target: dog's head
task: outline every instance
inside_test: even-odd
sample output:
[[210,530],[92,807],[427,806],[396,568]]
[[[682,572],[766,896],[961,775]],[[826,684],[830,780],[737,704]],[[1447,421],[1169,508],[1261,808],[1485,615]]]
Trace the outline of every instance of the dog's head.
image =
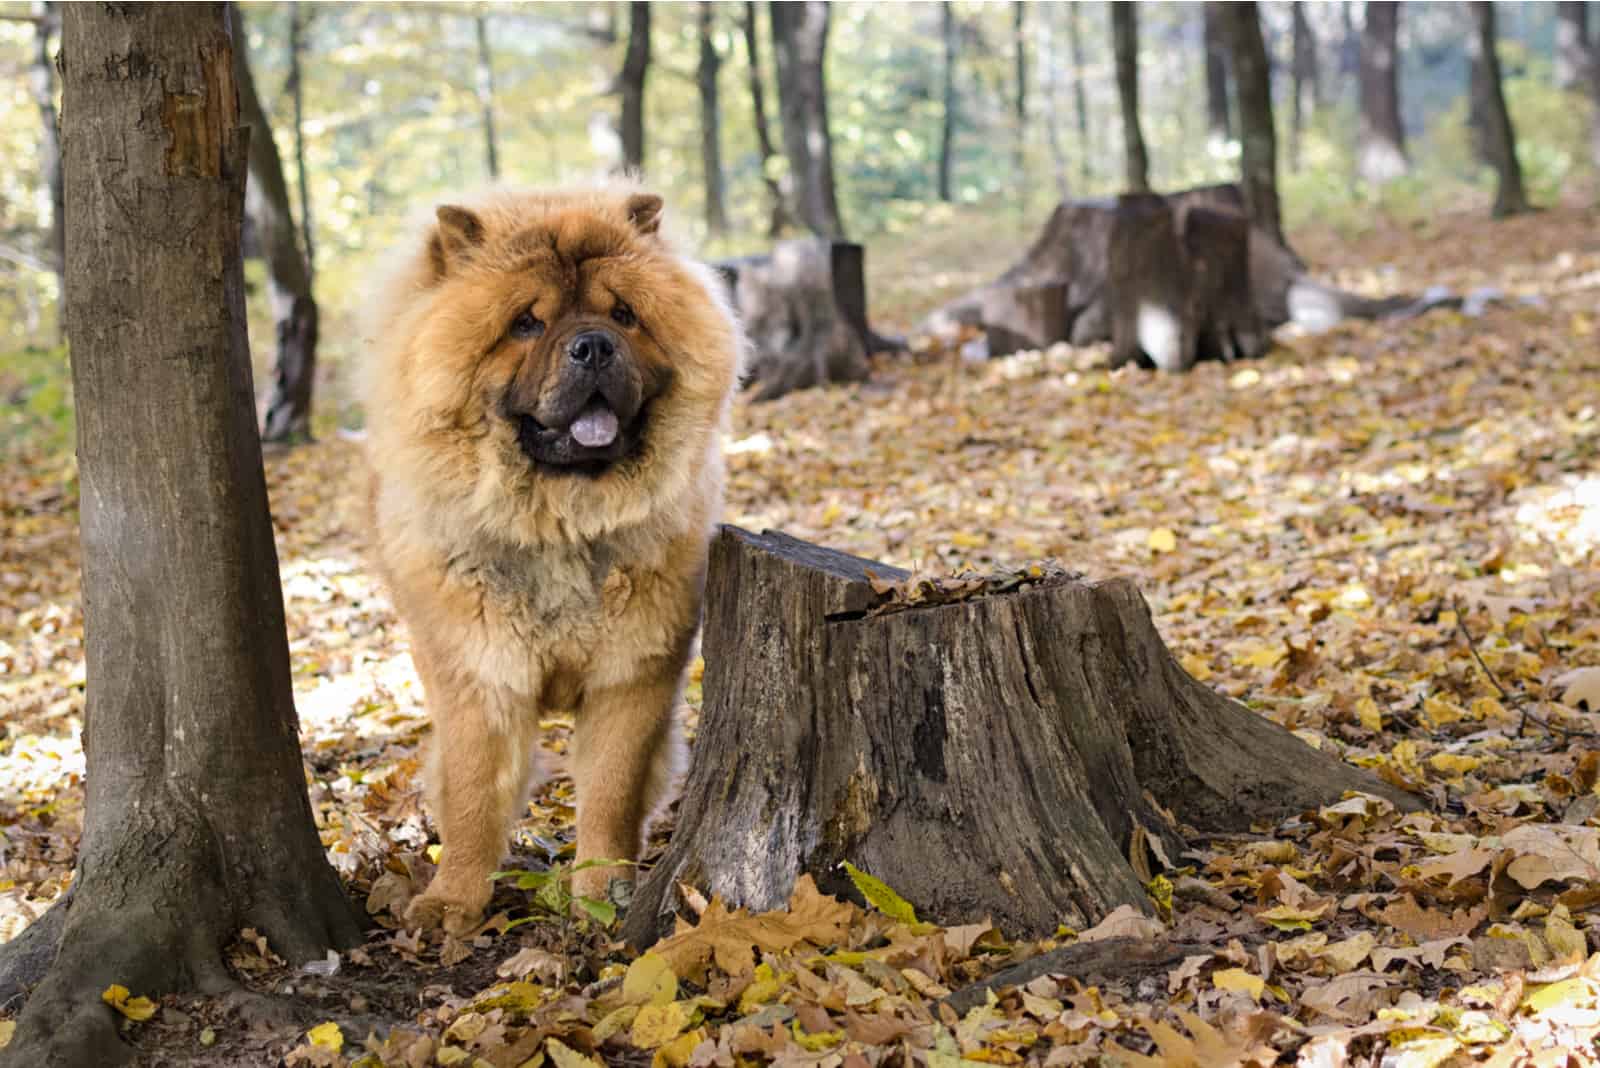
[[440,206],[410,273],[410,300],[383,329],[388,347],[402,354],[382,368],[369,419],[376,430],[396,415],[411,434],[402,447],[420,453],[431,484],[456,461],[463,494],[484,521],[524,541],[560,527],[562,537],[589,537],[605,526],[635,521],[665,494],[682,491],[713,447],[737,373],[737,331],[709,272],[679,257],[659,234],[663,201],[653,194],[625,188],[573,193],[498,193],[471,206]]

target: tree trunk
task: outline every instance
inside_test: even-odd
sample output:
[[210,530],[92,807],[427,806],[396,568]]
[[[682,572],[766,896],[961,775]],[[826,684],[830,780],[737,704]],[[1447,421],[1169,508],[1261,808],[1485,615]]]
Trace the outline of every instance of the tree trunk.
[[1230,46],[1230,56],[1237,92],[1241,138],[1241,187],[1244,194],[1247,212],[1254,225],[1281,244],[1287,244],[1283,236],[1276,180],[1276,139],[1271,97],[1270,70],[1261,31],[1257,6],[1253,1],[1227,4],[1223,17]]
[[1291,67],[1292,81],[1289,165],[1291,171],[1299,172],[1301,166],[1303,137],[1308,115],[1320,107],[1321,95],[1317,43],[1305,11],[1305,4],[1300,0],[1294,0],[1291,6],[1292,16],[1292,50]]
[[1588,25],[1587,4],[1581,0],[1561,0],[1557,5],[1557,26],[1555,72],[1557,87],[1566,90],[1582,90],[1589,82],[1593,57]]
[[1201,5],[1202,14],[1208,136],[1223,143],[1233,140],[1233,131],[1229,95],[1228,59],[1230,48],[1226,26],[1227,4],[1209,0]]
[[941,34],[943,45],[943,98],[941,132],[937,174],[937,198],[945,203],[953,199],[951,189],[952,149],[956,106],[955,71],[957,44],[957,29],[951,0],[941,2]]
[[1041,65],[1043,72],[1046,140],[1056,184],[1058,198],[1066,198],[1070,189],[1068,171],[1060,129],[1060,87],[1059,70],[1062,65],[1060,43],[1056,21],[1047,8],[1042,22]]
[[1026,5],[1020,0],[1013,0],[1013,44],[1015,79],[1014,115],[1017,128],[1014,155],[1014,175],[1018,192],[1025,193],[1029,188],[1027,177],[1027,141],[1028,119],[1027,94],[1028,88],[1026,22]]
[[771,138],[765,102],[764,80],[759,59],[757,12],[755,0],[744,0],[743,32],[748,63],[748,78],[754,123],[760,157],[762,179],[768,190],[769,206],[768,237],[775,238],[791,223],[792,217],[788,205],[788,199],[774,172],[778,157]]
[[651,22],[650,4],[644,0],[633,0],[629,5],[629,35],[620,79],[621,101],[621,138],[623,165],[632,172],[642,171],[645,157],[645,139],[644,116],[645,86],[651,54],[650,30]]
[[1132,193],[1148,192],[1150,188],[1148,159],[1140,125],[1139,112],[1138,46],[1137,17],[1134,4],[1125,0],[1114,0],[1108,5],[1110,9],[1116,76],[1123,126],[1125,172],[1124,191]]
[[316,271],[316,247],[313,230],[313,213],[309,190],[308,169],[306,159],[303,114],[304,88],[302,70],[302,62],[308,5],[295,4],[290,7],[289,41],[289,77],[287,83],[293,106],[293,127],[302,241],[308,278],[314,282]]
[[1410,165],[1406,153],[1399,104],[1398,77],[1398,33],[1399,5],[1393,0],[1367,0],[1360,50],[1360,112],[1357,175],[1362,180],[1377,186],[1409,173]]
[[867,328],[862,246],[806,236],[779,242],[770,255],[722,261],[716,265],[728,283],[751,349],[746,378],[758,385],[754,400],[772,400],[794,390],[809,388],[830,382],[859,381],[867,376],[866,356],[878,339]]
[[491,179],[497,179],[500,174],[495,116],[495,90],[493,68],[493,58],[488,35],[488,15],[483,9],[474,13],[474,24],[477,47],[477,56],[475,86],[482,117],[487,173]]
[[252,129],[249,145],[249,181],[246,187],[246,202],[268,270],[277,345],[273,384],[263,423],[262,439],[272,442],[310,440],[319,316],[307,265],[296,243],[296,233],[280,157],[250,71],[242,11],[232,8],[235,29],[234,72],[242,121]]
[[1587,77],[1591,105],[1590,148],[1591,164],[1600,169],[1600,60],[1591,60]]
[[84,743],[88,765],[85,827],[58,955],[23,1011],[7,1060],[28,1065],[108,1065],[127,1056],[101,992],[115,982],[150,997],[181,988],[223,989],[231,985],[220,950],[246,925],[263,931],[280,955],[297,964],[359,941],[360,931],[317,837],[298,750],[281,592],[253,409],[239,241],[246,160],[224,4],[68,5],[64,30],[66,185],[73,231],[68,240],[69,320],[82,492],[81,527],[88,685]]
[[830,5],[822,0],[775,1],[769,4],[769,16],[777,63],[777,74],[783,134],[801,221],[817,235],[840,239],[844,233],[836,199],[824,64],[830,19]]
[[1525,196],[1520,166],[1517,159],[1514,133],[1502,91],[1496,43],[1495,6],[1486,0],[1475,0],[1469,4],[1475,24],[1475,34],[1468,43],[1474,62],[1482,67],[1485,89],[1485,147],[1497,174],[1497,191],[1492,211],[1495,218],[1525,212],[1531,208]]
[[754,911],[780,906],[800,873],[811,873],[825,892],[855,896],[839,865],[846,860],[895,887],[925,919],[947,925],[991,919],[1011,938],[1046,937],[1061,924],[1087,928],[1119,905],[1149,912],[1145,873],[1176,863],[1185,844],[1171,816],[1204,830],[1242,830],[1336,801],[1346,790],[1364,790],[1412,810],[1417,800],[1328,755],[1189,677],[1163,645],[1138,590],[1124,579],[1087,583],[1063,573],[1019,586],[1015,578],[957,596],[895,605],[875,591],[910,578],[903,571],[785,537],[725,528],[713,543],[706,596],[704,708],[674,836],[636,894],[622,934],[635,944],[647,944],[669,927],[680,882]]
[[706,217],[708,232],[713,235],[725,234],[728,228],[721,155],[720,110],[718,78],[722,60],[713,38],[714,5],[708,0],[701,0],[698,12],[699,56],[697,75],[701,113],[701,150],[706,202]]
[[1084,55],[1080,19],[1080,6],[1076,3],[1068,3],[1067,8],[1069,47],[1072,60],[1074,108],[1078,137],[1080,180],[1086,186],[1091,178],[1091,161],[1093,148],[1088,117],[1086,79],[1086,61]]
[[59,3],[35,2],[33,7],[35,48],[29,74],[30,89],[40,114],[41,130],[39,153],[40,176],[50,194],[49,249],[48,261],[57,281],[57,334],[64,339],[65,217],[59,121],[55,105],[56,81],[49,39],[60,31]]

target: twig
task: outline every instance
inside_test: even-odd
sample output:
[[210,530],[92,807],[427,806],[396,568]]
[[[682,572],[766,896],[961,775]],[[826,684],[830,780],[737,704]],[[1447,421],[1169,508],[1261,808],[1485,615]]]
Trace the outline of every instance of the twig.
[[1475,662],[1503,701],[1520,710],[1521,716],[1516,733],[1518,737],[1523,735],[1530,720],[1552,736],[1560,735],[1563,740],[1584,737],[1600,737],[1600,733],[1570,729],[1554,723],[1534,712],[1528,705],[1532,699],[1527,693],[1513,694],[1508,691],[1484,660],[1478,650],[1476,641],[1466,626],[1464,606],[1457,599],[1453,602],[1456,626]]

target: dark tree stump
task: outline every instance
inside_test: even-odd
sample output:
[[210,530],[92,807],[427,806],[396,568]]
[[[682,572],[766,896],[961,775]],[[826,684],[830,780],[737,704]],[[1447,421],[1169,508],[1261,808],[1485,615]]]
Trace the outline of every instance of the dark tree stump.
[[726,280],[752,348],[747,378],[757,384],[756,400],[771,400],[795,390],[831,382],[860,381],[868,376],[866,357],[873,352],[898,347],[898,341],[877,336],[868,326],[862,247],[857,244],[812,237],[781,241],[769,255],[723,260],[714,265]]
[[1250,276],[1250,225],[1243,216],[1198,205],[1176,207],[1176,219],[1194,301],[1202,316],[1196,324],[1198,358],[1228,361],[1260,357],[1270,343],[1252,296],[1253,287],[1240,287],[1235,280]]
[[1043,348],[1067,337],[1069,332],[1067,316],[1068,286],[1058,282],[993,289],[984,296],[982,315],[990,358],[1025,350]]
[[1195,363],[1199,295],[1191,285],[1184,247],[1179,241],[1172,208],[1162,197],[1152,194],[1129,194],[1118,197],[1110,239],[1107,282],[1111,324],[1112,367],[1140,361],[1166,371],[1186,371]]
[[948,924],[991,918],[1012,936],[1044,936],[1063,923],[1086,927],[1120,904],[1149,908],[1130,856],[1176,859],[1183,842],[1167,814],[1204,830],[1239,830],[1336,800],[1347,790],[1365,790],[1414,809],[1414,798],[1301,743],[1294,735],[1196,683],[1167,652],[1135,587],[1124,579],[1095,583],[1068,580],[936,606],[880,614],[872,577],[898,581],[904,572],[786,537],[724,527],[712,546],[706,597],[704,707],[674,836],[636,893],[623,933],[636,946],[651,943],[671,923],[680,881],[751,910],[782,906],[800,872],[810,872],[829,893],[852,893],[838,866],[845,859],[890,883],[928,919]]

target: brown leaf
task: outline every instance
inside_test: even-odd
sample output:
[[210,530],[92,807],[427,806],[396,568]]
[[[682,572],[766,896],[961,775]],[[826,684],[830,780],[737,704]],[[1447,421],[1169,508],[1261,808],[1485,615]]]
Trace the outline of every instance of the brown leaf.
[[1378,913],[1374,918],[1401,931],[1419,943],[1467,935],[1487,918],[1488,906],[1484,903],[1471,910],[1459,909],[1452,913],[1428,909],[1419,905],[1413,896],[1405,895]]
[[821,947],[842,941],[856,912],[853,906],[820,893],[810,875],[800,876],[787,909],[753,915],[742,909],[730,910],[715,896],[693,927],[680,922],[678,932],[655,945],[652,951],[668,960],[677,976],[703,984],[708,964],[714,961],[717,967],[733,976],[755,968],[755,947],[768,952],[783,952],[804,941]]

